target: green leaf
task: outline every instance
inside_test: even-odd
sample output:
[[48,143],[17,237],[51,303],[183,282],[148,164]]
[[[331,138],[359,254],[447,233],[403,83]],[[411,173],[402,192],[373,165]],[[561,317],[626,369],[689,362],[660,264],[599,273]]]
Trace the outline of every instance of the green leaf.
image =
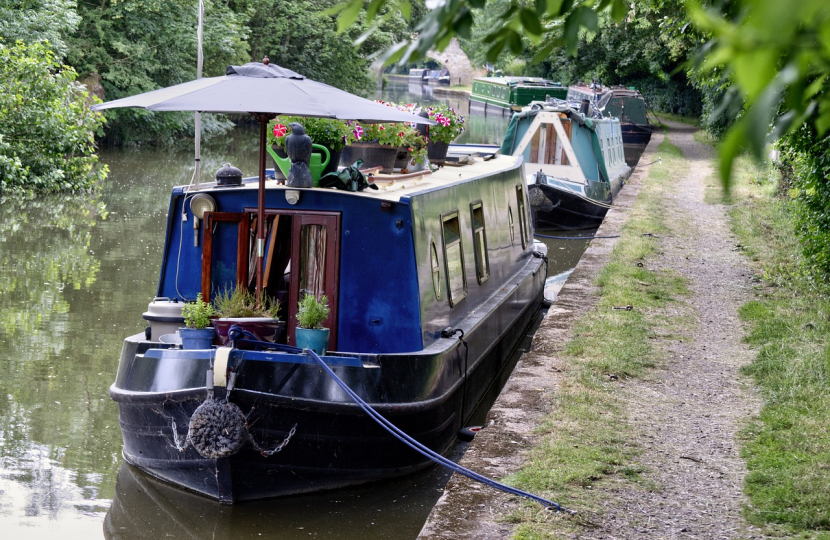
[[731,184],[731,175],[733,162],[740,152],[744,144],[744,125],[741,120],[729,129],[719,149],[720,163],[720,175],[724,189],[728,191]]
[[524,50],[524,45],[521,38],[520,34],[514,30],[511,29],[507,37],[509,46],[512,53],[517,55],[521,54]]
[[623,0],[614,0],[611,11],[611,15],[613,19],[618,22],[622,21],[627,15],[629,11],[627,3]]
[[358,18],[363,7],[363,0],[351,0],[344,8],[338,18],[338,32],[341,33],[351,26]]
[[537,64],[547,59],[553,50],[553,49],[558,47],[558,43],[554,40],[549,40],[547,44],[540,50],[536,54],[532,59],[531,64]]
[[366,9],[366,18],[367,22],[373,21],[377,14],[380,9],[386,4],[386,0],[371,0]]
[[519,18],[524,28],[531,34],[537,36],[541,36],[543,32],[542,26],[537,13],[527,8],[522,8],[519,13]]
[[830,128],[830,106],[823,106],[827,103],[823,103],[821,108],[821,112],[819,116],[816,120],[816,128],[820,137],[824,135]]
[[473,15],[469,10],[465,10],[456,20],[454,27],[457,34],[463,38],[467,39],[471,39],[472,35],[472,29],[474,22]]
[[497,59],[499,55],[506,45],[506,41],[504,37],[495,41],[488,49],[486,55],[486,60],[489,62],[493,62]]
[[542,14],[546,13],[548,8],[548,4],[547,0],[535,0],[535,7],[536,13],[541,15]]
[[398,7],[402,15],[407,21],[411,21],[411,2],[408,0],[404,0],[398,3]]

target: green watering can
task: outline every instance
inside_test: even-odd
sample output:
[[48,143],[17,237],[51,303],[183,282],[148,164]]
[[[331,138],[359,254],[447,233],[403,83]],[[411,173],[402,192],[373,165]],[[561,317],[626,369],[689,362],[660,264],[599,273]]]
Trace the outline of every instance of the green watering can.
[[[313,181],[315,187],[319,187],[319,182],[323,171],[329,163],[330,159],[330,152],[326,147],[318,144],[312,144],[313,149],[320,151],[322,153],[312,153],[309,166]],[[287,179],[291,163],[290,159],[281,157],[269,146],[265,147],[275,161],[278,166]],[[325,155],[325,160],[321,162],[323,152]]]

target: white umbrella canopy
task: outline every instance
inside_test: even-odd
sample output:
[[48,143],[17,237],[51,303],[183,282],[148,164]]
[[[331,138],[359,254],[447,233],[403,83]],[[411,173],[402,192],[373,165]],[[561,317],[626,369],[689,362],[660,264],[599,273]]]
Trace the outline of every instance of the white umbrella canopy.
[[189,111],[227,113],[263,113],[356,120],[370,123],[393,122],[409,122],[434,124],[433,121],[357,96],[331,86],[307,78],[292,71],[270,63],[249,63],[242,66],[229,66],[225,76],[198,79],[188,82],[93,106],[93,110],[104,110],[113,108],[136,107],[156,111]]
[[333,118],[344,120],[355,120],[371,123],[389,122],[435,124],[432,120],[390,107],[312,80],[292,71],[270,63],[266,57],[262,63],[254,62],[239,66],[228,66],[225,76],[204,78],[96,105],[91,109],[98,111],[116,108],[142,108],[154,111],[186,111],[228,113],[249,113],[255,116],[260,124],[260,147],[257,234],[257,293],[261,294],[264,258],[264,213],[267,125],[270,120],[279,115]]

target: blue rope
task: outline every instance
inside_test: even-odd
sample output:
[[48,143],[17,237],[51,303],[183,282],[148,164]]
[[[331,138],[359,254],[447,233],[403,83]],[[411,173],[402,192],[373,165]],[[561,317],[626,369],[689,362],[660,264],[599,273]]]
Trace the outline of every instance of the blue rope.
[[567,510],[557,503],[541,497],[495,481],[468,469],[431,450],[415,440],[395,426],[376,411],[347,386],[314,351],[308,350],[308,354],[324,369],[358,406],[385,429],[408,446],[426,457],[450,469],[471,479],[502,491],[534,501],[549,509],[575,514],[575,511]]
[[619,238],[621,235],[603,236],[595,236],[573,237],[553,236],[534,233],[534,236],[537,237],[549,239],[564,240],[580,240],[603,239],[608,239]]

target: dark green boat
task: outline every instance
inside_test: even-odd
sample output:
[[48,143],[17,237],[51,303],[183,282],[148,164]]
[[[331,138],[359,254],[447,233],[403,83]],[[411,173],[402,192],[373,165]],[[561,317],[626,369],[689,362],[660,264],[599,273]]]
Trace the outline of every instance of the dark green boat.
[[486,77],[474,79],[470,102],[471,110],[510,112],[519,111],[523,107],[534,101],[545,101],[548,96],[559,99],[566,99],[568,89],[559,83],[536,77],[508,77]]

